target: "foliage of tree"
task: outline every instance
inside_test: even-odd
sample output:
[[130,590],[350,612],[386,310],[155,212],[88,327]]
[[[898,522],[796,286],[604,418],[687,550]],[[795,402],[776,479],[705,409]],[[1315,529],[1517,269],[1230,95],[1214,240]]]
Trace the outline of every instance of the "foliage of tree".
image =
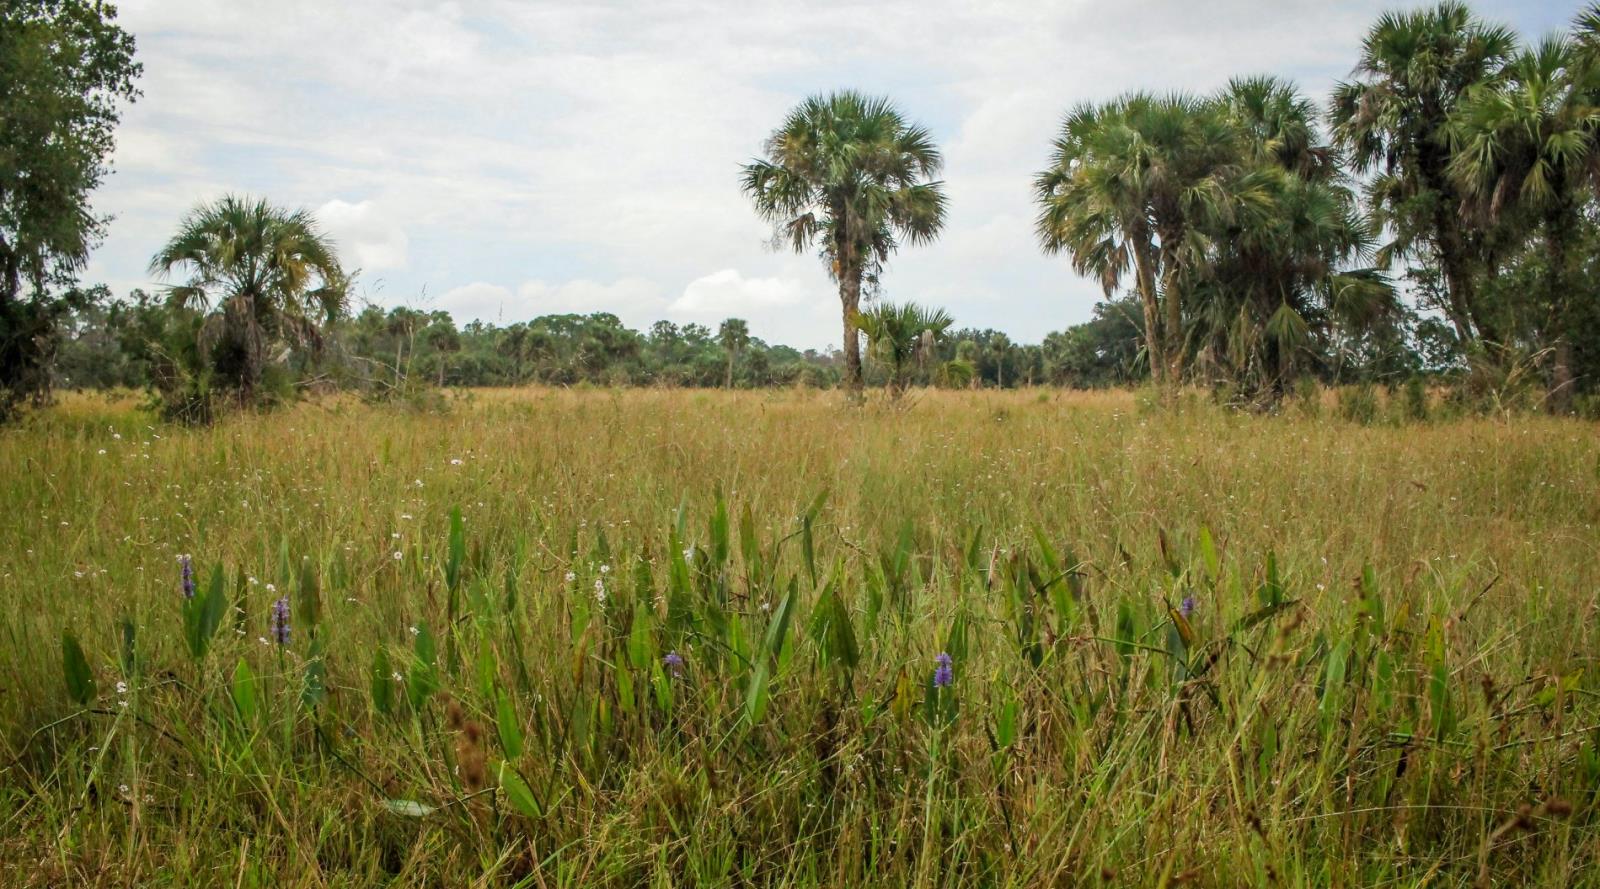
[[22,404],[47,397],[63,319],[73,311],[86,311],[99,291],[77,285],[90,251],[103,236],[107,218],[93,213],[88,198],[105,176],[122,107],[136,99],[135,81],[142,69],[134,59],[134,38],[116,24],[114,7],[86,0],[9,0],[0,7],[0,422],[10,418]]
[[[1472,87],[1449,125],[1453,152],[1448,170],[1464,197],[1464,205],[1488,227],[1535,229],[1546,250],[1543,273],[1530,292],[1539,311],[1532,347],[1550,349],[1552,407],[1563,412],[1570,407],[1574,387],[1571,331],[1580,298],[1574,287],[1584,203],[1593,195],[1597,177],[1596,131],[1600,124],[1600,69],[1589,62],[1579,45],[1558,34],[1520,52],[1506,65],[1496,83]],[[1596,18],[1589,18],[1587,39],[1593,41]],[[1502,329],[1502,336],[1513,337],[1523,331]]]
[[1335,143],[1348,155],[1356,173],[1367,175],[1367,203],[1375,219],[1392,237],[1379,254],[1380,263],[1388,267],[1406,256],[1439,266],[1443,283],[1436,308],[1449,319],[1464,347],[1501,341],[1490,311],[1477,296],[1477,284],[1493,246],[1486,234],[1475,230],[1461,214],[1462,194],[1450,175],[1449,123],[1469,91],[1495,83],[1518,42],[1512,30],[1483,22],[1463,4],[1450,0],[1429,8],[1381,15],[1366,36],[1353,80],[1339,84],[1332,97],[1331,118]]

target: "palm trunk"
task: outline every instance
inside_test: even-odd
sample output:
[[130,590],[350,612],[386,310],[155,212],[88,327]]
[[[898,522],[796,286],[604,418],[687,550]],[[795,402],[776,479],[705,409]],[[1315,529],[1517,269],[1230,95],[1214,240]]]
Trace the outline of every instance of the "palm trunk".
[[1167,367],[1156,289],[1153,248],[1147,237],[1140,233],[1135,233],[1129,238],[1133,243],[1134,257],[1145,327],[1144,332],[1148,362],[1152,380],[1158,385],[1164,384]]
[[1549,399],[1549,409],[1554,414],[1567,414],[1572,412],[1574,380],[1572,369],[1572,350],[1570,338],[1561,333],[1553,346],[1553,357]]
[[1163,275],[1161,299],[1165,316],[1163,327],[1164,346],[1168,363],[1166,385],[1174,390],[1181,382],[1184,369],[1184,347],[1182,333],[1182,301],[1178,284],[1179,272],[1178,263],[1169,255],[1163,258]]
[[1441,234],[1439,246],[1441,269],[1445,278],[1447,297],[1446,312],[1463,346],[1469,347],[1479,342],[1478,333],[1473,322],[1471,309],[1474,280],[1466,266],[1463,247],[1458,236]]
[[247,406],[254,403],[260,382],[263,376],[265,360],[265,338],[257,317],[257,304],[253,295],[241,294],[224,307],[224,313],[233,312],[237,328],[235,333],[240,339],[239,344],[243,354],[243,366],[240,376],[240,405]]
[[861,400],[863,387],[862,364],[858,330],[855,319],[859,310],[861,283],[861,269],[853,263],[840,262],[840,295],[843,311],[843,347],[846,367],[845,382],[846,390],[852,400]]

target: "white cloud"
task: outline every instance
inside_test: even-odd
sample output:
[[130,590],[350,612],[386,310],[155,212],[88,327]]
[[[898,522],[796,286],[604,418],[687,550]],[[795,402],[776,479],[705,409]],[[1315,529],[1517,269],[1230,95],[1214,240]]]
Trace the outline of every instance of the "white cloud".
[[794,280],[774,277],[760,278],[746,278],[736,269],[725,269],[691,281],[670,307],[674,312],[696,315],[714,315],[720,318],[738,316],[760,309],[801,304],[810,296],[805,286]]
[[386,212],[372,201],[366,200],[354,204],[336,199],[324,203],[314,213],[322,227],[334,240],[346,270],[360,269],[366,272],[405,268],[408,262],[408,237],[392,213]]

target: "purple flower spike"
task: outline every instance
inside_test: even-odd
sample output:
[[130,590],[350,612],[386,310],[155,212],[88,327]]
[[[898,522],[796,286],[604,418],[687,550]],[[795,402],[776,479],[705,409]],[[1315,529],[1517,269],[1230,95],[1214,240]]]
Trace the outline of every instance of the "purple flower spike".
[[674,677],[681,677],[684,660],[682,656],[675,651],[671,651],[663,657],[663,663],[671,672]]
[[1180,614],[1186,619],[1192,616],[1196,608],[1196,602],[1192,594],[1184,597],[1180,604],[1179,609]]
[[275,600],[271,610],[271,623],[270,628],[273,639],[281,646],[289,645],[291,631],[289,603],[287,596]]
[[180,556],[181,572],[181,590],[185,599],[193,599],[196,593],[196,585],[191,557],[187,554]]
[[948,653],[942,652],[935,659],[937,665],[933,678],[934,688],[947,688],[953,684],[953,659]]

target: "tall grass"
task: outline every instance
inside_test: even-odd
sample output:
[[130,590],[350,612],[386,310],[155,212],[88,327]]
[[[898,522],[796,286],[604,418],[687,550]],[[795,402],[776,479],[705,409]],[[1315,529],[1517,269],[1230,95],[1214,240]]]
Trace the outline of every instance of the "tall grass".
[[[1593,426],[1538,417],[1369,426],[1323,416],[1250,417],[1192,405],[1177,413],[1143,410],[1126,394],[926,393],[911,410],[848,410],[823,393],[480,392],[441,415],[402,414],[336,400],[195,431],[156,426],[126,406],[79,399],[1,438],[0,535],[0,885],[476,885],[567,886],[1598,885],[1595,794],[1600,785],[1600,677],[1595,674],[1600,443]],[[286,598],[288,644],[275,639],[273,604]],[[185,598],[179,560],[194,564],[194,598]],[[939,654],[950,655],[949,686],[933,682]]]

